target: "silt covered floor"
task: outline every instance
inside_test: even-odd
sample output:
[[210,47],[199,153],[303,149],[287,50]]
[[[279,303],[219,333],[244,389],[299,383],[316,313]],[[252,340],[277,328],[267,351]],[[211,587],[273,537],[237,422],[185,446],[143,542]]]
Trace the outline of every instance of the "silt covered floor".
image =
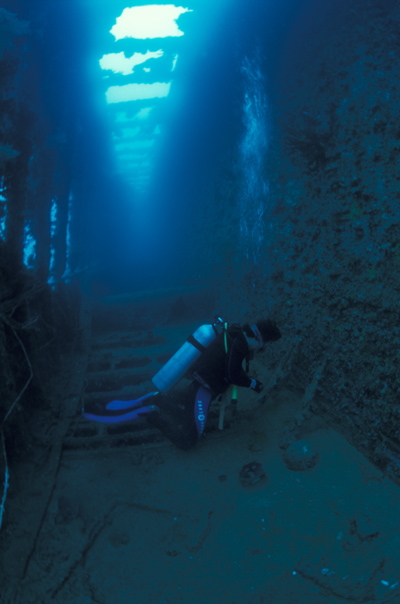
[[[0,541],[1,604],[11,604],[205,604],[339,604],[343,602],[390,604],[400,602],[400,532],[398,526],[400,491],[380,470],[371,464],[333,428],[319,421],[313,426],[302,425],[302,437],[318,458],[315,466],[297,471],[289,468],[282,446],[302,405],[302,395],[282,385],[259,397],[240,389],[236,420],[227,408],[225,430],[218,430],[218,405],[211,409],[207,433],[193,450],[179,451],[143,420],[110,428],[80,419],[82,402],[135,397],[151,390],[150,378],[193,330],[193,322],[182,320],[182,306],[161,325],[153,327],[154,319],[166,305],[164,295],[153,309],[156,298],[152,292],[148,299],[134,300],[129,307],[126,300],[112,313],[108,303],[99,312],[99,330],[90,337],[90,348],[74,357],[59,386],[60,415],[54,416],[45,409],[32,428],[36,435],[30,455],[19,466],[13,467]],[[239,481],[242,467],[254,461],[262,465],[266,477],[248,487]],[[255,363],[252,369],[265,385],[268,381],[268,369]],[[106,326],[104,317],[113,317],[112,324]]]
[[[400,602],[400,539],[398,527],[399,490],[336,432],[327,427],[305,435],[311,446],[319,455],[319,462],[311,470],[295,471],[286,468],[279,445],[280,436],[295,412],[298,401],[293,393],[283,389],[277,399],[260,408],[251,419],[241,418],[225,431],[208,434],[193,451],[178,451],[165,442],[123,448],[67,451],[63,453],[54,490],[23,581],[16,589],[13,601],[27,604],[41,602],[111,604],[222,604],[338,604],[342,602]],[[252,460],[261,463],[267,478],[252,486],[243,486],[238,479],[241,468]],[[12,588],[13,572],[9,567],[7,585]],[[27,500],[27,514],[20,522],[30,519]]]

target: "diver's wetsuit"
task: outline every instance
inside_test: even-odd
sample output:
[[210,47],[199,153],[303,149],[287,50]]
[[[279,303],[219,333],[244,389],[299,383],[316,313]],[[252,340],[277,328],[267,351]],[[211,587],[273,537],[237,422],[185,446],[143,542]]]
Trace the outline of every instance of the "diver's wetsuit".
[[180,449],[187,449],[193,446],[201,435],[206,421],[209,404],[216,397],[224,392],[230,384],[246,387],[250,387],[251,380],[242,368],[243,360],[249,356],[249,347],[246,339],[239,325],[233,324],[227,329],[227,353],[225,350],[224,333],[219,334],[216,338],[205,350],[190,371],[193,381],[188,387],[177,389],[170,394],[160,394],[156,402],[158,411],[149,414],[146,419],[150,424],[158,428]]

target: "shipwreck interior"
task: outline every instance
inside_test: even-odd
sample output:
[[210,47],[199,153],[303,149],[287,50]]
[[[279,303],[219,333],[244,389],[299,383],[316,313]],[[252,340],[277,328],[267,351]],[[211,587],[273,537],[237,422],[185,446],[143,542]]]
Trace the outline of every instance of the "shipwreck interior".
[[[120,0],[0,0],[0,603],[187,604],[337,604],[344,601],[386,604],[400,602],[400,536],[393,512],[400,500],[400,314],[400,6],[397,0],[285,0],[277,7],[263,0],[188,1],[179,7],[154,0],[153,7],[173,6],[170,34],[146,32],[124,37],[121,15],[126,8],[146,8],[146,2],[129,4]],[[240,388],[237,406],[225,405],[222,431],[220,403],[212,403],[205,435],[192,452],[176,451],[159,430],[142,420],[106,426],[81,417],[85,405],[141,396],[152,389],[151,379],[199,324],[212,322],[216,315],[230,323],[271,316],[284,336],[251,363],[251,371],[265,386],[260,396]],[[264,468],[253,485],[239,471],[258,463]],[[123,88],[143,97],[116,98]],[[117,53],[124,54],[123,66],[115,67]]]

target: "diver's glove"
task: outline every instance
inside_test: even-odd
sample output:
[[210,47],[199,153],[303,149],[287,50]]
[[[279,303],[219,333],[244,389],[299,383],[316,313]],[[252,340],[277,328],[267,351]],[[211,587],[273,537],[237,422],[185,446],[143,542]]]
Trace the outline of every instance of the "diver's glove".
[[260,393],[263,389],[263,384],[259,381],[255,379],[251,379],[251,381],[250,388],[256,392],[256,393]]

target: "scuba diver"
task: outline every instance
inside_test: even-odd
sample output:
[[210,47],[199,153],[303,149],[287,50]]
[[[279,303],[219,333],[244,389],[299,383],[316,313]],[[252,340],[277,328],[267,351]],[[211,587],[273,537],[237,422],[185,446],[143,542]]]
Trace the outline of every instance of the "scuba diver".
[[204,432],[209,406],[212,401],[226,391],[231,384],[251,389],[258,393],[262,392],[263,384],[259,381],[250,377],[242,367],[244,360],[247,364],[254,354],[263,351],[267,342],[277,341],[282,335],[273,320],[261,320],[250,326],[247,322],[242,326],[238,324],[232,324],[220,333],[207,347],[190,369],[192,380],[191,384],[187,387],[169,394],[162,394],[157,403],[157,410],[145,416],[148,422],[162,431],[164,435],[180,449],[188,449],[195,445]]
[[[112,401],[107,405],[110,415],[99,416],[84,412],[86,418],[107,423],[130,421],[140,418],[146,419],[148,423],[157,428],[176,446],[181,449],[189,449],[195,445],[204,432],[210,403],[225,392],[231,385],[249,388],[259,394],[264,387],[261,382],[247,375],[249,362],[255,354],[264,350],[267,343],[276,341],[281,338],[281,333],[274,321],[268,319],[260,320],[253,324],[226,324],[220,318],[212,325],[204,325],[197,329],[177,352],[151,380],[158,390],[133,401]],[[183,376],[192,380],[188,386],[169,391]],[[156,404],[146,405],[147,399],[157,395]],[[121,409],[131,409],[126,413],[120,414]],[[246,371],[242,366],[246,360]]]

